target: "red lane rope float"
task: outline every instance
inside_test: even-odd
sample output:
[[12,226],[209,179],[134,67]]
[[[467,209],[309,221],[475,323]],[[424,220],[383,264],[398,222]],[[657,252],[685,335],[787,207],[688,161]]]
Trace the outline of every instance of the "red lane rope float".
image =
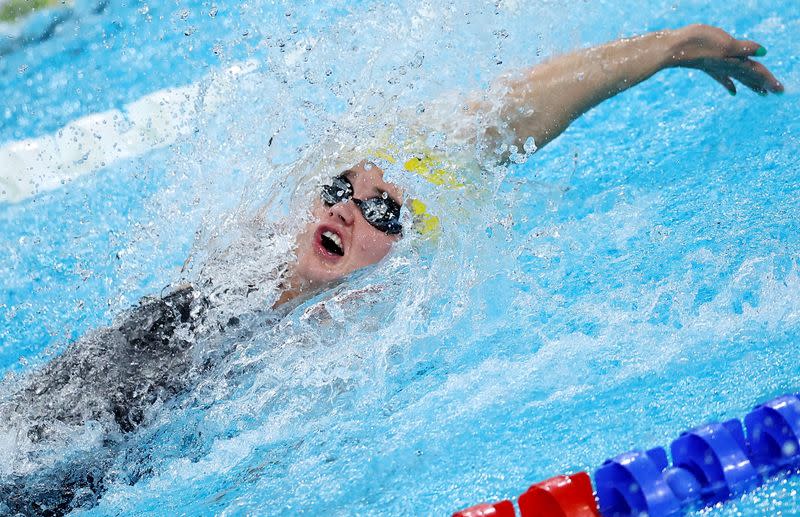
[[[517,499],[521,517],[624,517],[628,516],[671,517],[682,515],[686,510],[703,508],[737,497],[761,484],[768,476],[800,467],[800,395],[783,395],[756,407],[744,418],[745,426],[737,418],[721,423],[709,423],[684,432],[670,444],[671,467],[665,448],[657,447],[646,451],[636,450],[627,452],[605,461],[594,474],[595,494],[588,474],[583,472],[567,476],[558,476],[533,485]],[[495,504],[485,503],[454,513],[452,517],[517,517],[512,501],[505,500]]]
[[[599,517],[597,506],[589,475],[584,471],[570,476],[565,475],[557,476],[533,485],[519,497],[520,516],[525,517]],[[485,503],[468,508],[455,513],[452,517],[516,517],[513,504],[508,499],[494,505]],[[502,504],[501,510],[496,508]]]
[[591,480],[587,473],[582,472],[571,476],[561,475],[531,486],[528,490],[519,497],[519,504],[521,515],[528,517],[600,517],[592,490]]

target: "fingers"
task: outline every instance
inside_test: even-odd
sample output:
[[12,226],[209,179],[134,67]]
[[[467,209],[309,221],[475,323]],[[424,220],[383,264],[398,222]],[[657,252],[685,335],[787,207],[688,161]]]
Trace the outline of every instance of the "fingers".
[[765,95],[769,92],[776,93],[781,93],[784,89],[783,85],[775,77],[764,65],[750,59],[736,60],[728,60],[731,67],[728,74],[736,79],[749,88],[760,94]]
[[743,58],[750,57],[761,57],[765,56],[767,52],[765,47],[754,41],[750,40],[734,40],[732,49],[731,50],[731,57],[739,57]]
[[712,78],[718,82],[733,96],[735,96],[737,92],[735,85],[729,77],[725,75],[712,72],[707,72]]
[[781,93],[784,91],[784,87],[782,83],[762,64],[753,60],[747,59],[744,63],[750,70],[754,74],[762,80],[765,89],[773,93]]
[[736,87],[732,80],[738,81],[748,88],[762,95],[770,93],[783,93],[784,87],[768,68],[753,59],[766,56],[766,49],[754,40],[737,40],[722,30],[711,27],[698,25],[683,29],[690,32],[697,56],[686,59],[678,65],[702,70],[707,73],[724,87],[732,94],[736,94]]

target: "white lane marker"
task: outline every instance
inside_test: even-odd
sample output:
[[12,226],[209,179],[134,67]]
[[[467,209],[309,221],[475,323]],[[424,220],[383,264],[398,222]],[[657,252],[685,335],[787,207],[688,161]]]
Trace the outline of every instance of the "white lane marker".
[[180,136],[191,132],[199,104],[205,112],[213,111],[223,103],[232,81],[256,69],[259,64],[254,60],[249,60],[226,68],[222,74],[214,74],[208,83],[208,88],[203,92],[200,83],[156,91],[126,105],[123,110],[112,110],[88,115],[75,120],[52,134],[0,144],[0,202],[18,202],[43,191],[52,190],[80,176],[94,172],[119,160],[138,156],[150,150],[171,144]]

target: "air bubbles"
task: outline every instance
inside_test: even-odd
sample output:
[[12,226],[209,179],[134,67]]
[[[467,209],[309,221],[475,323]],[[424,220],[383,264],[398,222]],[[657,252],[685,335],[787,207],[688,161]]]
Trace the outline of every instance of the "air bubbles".
[[212,18],[215,18],[218,12],[218,7],[216,6],[212,6],[209,11],[208,15]]
[[505,29],[500,29],[492,32],[493,35],[499,39],[506,39],[510,36],[509,35],[508,31]]
[[316,84],[318,81],[316,75],[312,69],[308,69],[304,70],[303,75],[304,79],[310,84]]
[[421,51],[417,51],[414,56],[412,60],[409,61],[408,66],[411,68],[420,68],[423,63],[424,59],[424,55]]
[[432,149],[445,147],[447,140],[447,136],[444,132],[438,131],[431,131],[427,136],[426,141],[426,145]]

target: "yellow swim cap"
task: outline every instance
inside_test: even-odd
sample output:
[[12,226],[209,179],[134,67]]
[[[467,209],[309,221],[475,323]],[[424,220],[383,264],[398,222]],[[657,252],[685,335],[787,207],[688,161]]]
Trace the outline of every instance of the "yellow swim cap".
[[[386,146],[374,150],[370,153],[372,157],[393,164],[398,164],[398,157],[407,156],[402,165],[404,170],[418,175],[434,185],[450,189],[455,189],[464,187],[441,159],[436,158],[432,152],[419,152],[403,153],[397,148]],[[440,231],[440,225],[439,218],[429,213],[426,204],[415,198],[410,200],[409,206],[414,218],[414,228],[425,236],[436,236]]]

